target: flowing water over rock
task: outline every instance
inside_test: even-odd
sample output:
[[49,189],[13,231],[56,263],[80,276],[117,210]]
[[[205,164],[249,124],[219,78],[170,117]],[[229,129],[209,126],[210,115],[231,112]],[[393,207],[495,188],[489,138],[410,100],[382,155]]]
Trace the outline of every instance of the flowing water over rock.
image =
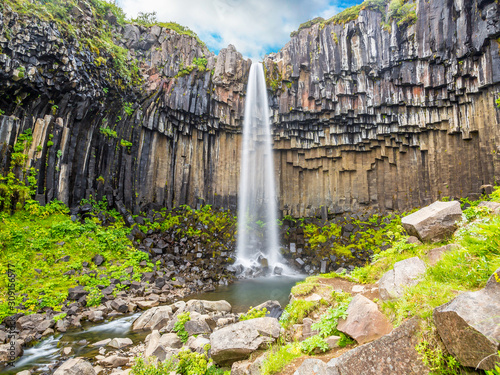
[[68,331],[67,333],[50,336],[32,347],[25,349],[23,356],[16,362],[14,367],[8,367],[0,372],[9,375],[13,374],[36,367],[38,373],[40,371],[43,373],[50,372],[51,367],[57,362],[63,360],[61,349],[65,347],[72,347],[72,352],[71,356],[91,358],[97,356],[99,348],[91,346],[92,343],[107,339],[128,337],[135,343],[145,339],[147,332],[132,332],[131,328],[133,321],[139,317],[140,313],[125,316],[124,317],[96,325],[90,323],[83,325],[83,330]]
[[261,269],[272,272],[276,266],[283,270],[279,265],[281,261],[277,222],[276,192],[274,176],[274,166],[270,125],[269,120],[269,109],[266,85],[262,63],[253,63],[250,69],[245,107],[239,195],[238,210],[238,226],[237,249],[238,263],[251,272],[246,272],[245,276],[250,276],[254,273],[262,274]]

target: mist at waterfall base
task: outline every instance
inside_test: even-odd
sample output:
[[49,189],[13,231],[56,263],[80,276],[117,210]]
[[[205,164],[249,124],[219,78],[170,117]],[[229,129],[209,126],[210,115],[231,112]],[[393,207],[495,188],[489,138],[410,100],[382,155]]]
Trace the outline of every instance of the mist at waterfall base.
[[238,222],[237,245],[235,269],[241,277],[254,277],[272,274],[278,275],[293,274],[290,268],[285,265],[280,253],[277,218],[277,206],[272,145],[272,138],[269,116],[269,108],[265,78],[262,64],[254,62],[251,66],[249,75],[245,105],[238,205]]

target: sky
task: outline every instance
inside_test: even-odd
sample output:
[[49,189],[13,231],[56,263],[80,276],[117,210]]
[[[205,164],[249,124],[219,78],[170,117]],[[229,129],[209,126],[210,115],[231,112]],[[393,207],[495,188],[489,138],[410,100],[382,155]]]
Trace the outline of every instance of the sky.
[[246,57],[255,60],[261,60],[263,56],[271,52],[276,52],[290,40],[290,33],[298,28],[301,23],[317,17],[329,18],[346,8],[362,2],[362,0],[118,0],[117,2],[123,9],[129,18],[135,18],[139,12],[156,12],[158,21],[167,22],[172,21],[188,27],[199,35],[201,40],[205,42],[208,48],[216,53],[231,44]]

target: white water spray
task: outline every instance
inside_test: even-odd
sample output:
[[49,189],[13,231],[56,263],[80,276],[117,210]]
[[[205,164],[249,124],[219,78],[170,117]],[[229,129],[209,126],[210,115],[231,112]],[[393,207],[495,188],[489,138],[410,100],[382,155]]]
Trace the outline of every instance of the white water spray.
[[270,270],[281,261],[280,248],[278,236],[277,211],[271,133],[267,92],[262,63],[253,63],[251,67],[248,81],[244,117],[243,135],[238,210],[237,258],[239,263],[245,267],[250,267],[255,264],[259,255],[266,257]]

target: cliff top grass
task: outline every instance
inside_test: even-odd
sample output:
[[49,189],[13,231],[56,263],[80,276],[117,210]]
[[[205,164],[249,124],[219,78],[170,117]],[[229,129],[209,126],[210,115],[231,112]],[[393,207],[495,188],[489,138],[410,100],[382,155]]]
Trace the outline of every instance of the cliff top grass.
[[411,2],[408,0],[365,0],[363,3],[350,7],[326,20],[320,17],[315,18],[300,25],[297,31],[293,31],[290,35],[292,37],[298,34],[301,30],[307,29],[316,24],[320,24],[320,29],[322,29],[329,24],[337,24],[342,25],[357,19],[361,11],[366,9],[381,13],[383,17],[382,25],[386,30],[390,30],[390,24],[394,19],[400,27],[407,26],[413,24],[417,19],[415,11],[416,4]]

